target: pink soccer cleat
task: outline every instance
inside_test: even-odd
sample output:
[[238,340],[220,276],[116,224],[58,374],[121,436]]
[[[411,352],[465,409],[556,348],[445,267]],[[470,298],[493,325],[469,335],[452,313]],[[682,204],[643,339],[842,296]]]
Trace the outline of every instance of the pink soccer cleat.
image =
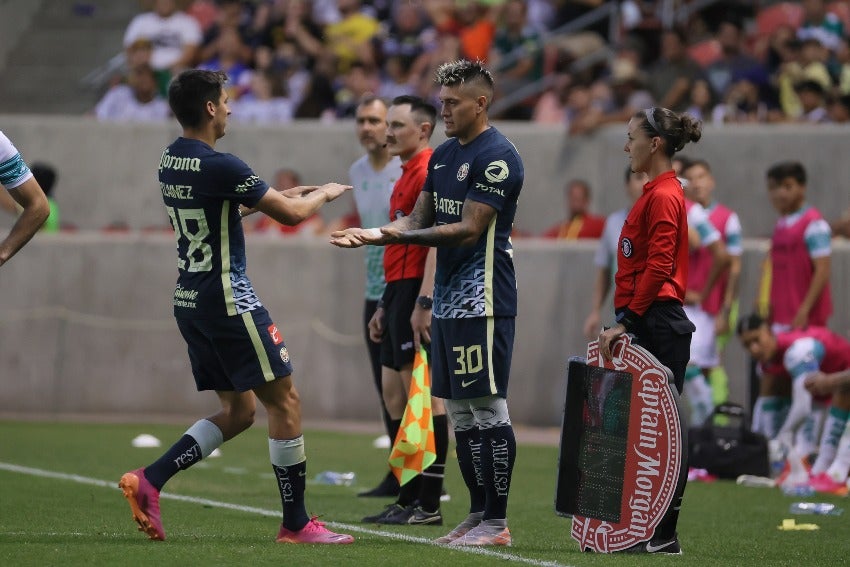
[[159,501],[160,492],[144,477],[144,469],[140,468],[124,474],[118,484],[121,489],[131,508],[133,518],[139,526],[139,531],[145,532],[151,540],[165,540],[165,533],[161,523]]
[[823,472],[811,477],[808,484],[812,488],[817,492],[826,493],[842,496],[848,496],[848,487],[843,483],[839,482],[834,479],[826,472]]
[[310,520],[301,530],[295,531],[291,531],[282,525],[275,542],[279,543],[314,544],[349,544],[354,542],[354,538],[350,535],[344,534],[339,534],[332,532],[326,528],[324,523],[318,521],[317,517],[313,516]]

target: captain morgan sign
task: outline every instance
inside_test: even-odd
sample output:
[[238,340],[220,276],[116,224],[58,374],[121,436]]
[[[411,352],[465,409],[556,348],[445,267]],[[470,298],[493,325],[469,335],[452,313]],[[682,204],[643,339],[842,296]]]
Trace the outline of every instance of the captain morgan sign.
[[683,437],[676,397],[669,382],[666,368],[650,353],[641,347],[632,344],[629,336],[624,336],[613,346],[613,361],[605,362],[600,355],[597,340],[588,344],[587,364],[630,373],[633,378],[631,389],[622,495],[618,523],[573,514],[571,536],[578,541],[582,550],[609,553],[620,551],[651,538],[662,518],[672,503],[681,462]]

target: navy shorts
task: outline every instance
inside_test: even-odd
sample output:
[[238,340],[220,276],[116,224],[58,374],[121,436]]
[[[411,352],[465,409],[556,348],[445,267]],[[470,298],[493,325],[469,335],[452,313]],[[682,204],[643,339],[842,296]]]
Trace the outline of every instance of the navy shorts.
[[177,319],[178,327],[186,342],[193,373],[198,390],[234,391],[245,392],[292,373],[290,358],[281,334],[264,307],[238,315],[214,319]]
[[397,371],[413,363],[415,353],[413,339],[413,332],[410,320],[421,286],[422,280],[418,278],[408,278],[387,283],[383,297],[384,307],[384,332],[381,344],[381,365]]
[[432,395],[444,399],[468,399],[493,395],[506,398],[511,364],[515,329],[515,317],[482,317],[477,318],[443,319],[433,318],[431,330],[431,361]]

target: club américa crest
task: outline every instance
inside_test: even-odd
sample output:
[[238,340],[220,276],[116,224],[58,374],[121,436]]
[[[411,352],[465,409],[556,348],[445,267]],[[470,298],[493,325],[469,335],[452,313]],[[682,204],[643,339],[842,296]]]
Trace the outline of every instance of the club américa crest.
[[462,181],[467,177],[469,170],[470,166],[468,162],[462,164],[458,170],[457,175],[457,180]]

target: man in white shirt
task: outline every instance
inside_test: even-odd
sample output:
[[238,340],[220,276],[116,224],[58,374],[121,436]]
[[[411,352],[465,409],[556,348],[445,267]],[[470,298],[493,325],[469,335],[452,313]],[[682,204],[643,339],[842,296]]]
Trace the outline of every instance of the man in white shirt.
[[155,0],[152,12],[144,12],[134,17],[126,30],[123,42],[125,49],[130,47],[136,40],[146,39],[152,42],[153,48],[150,62],[155,71],[174,71],[192,66],[197,49],[203,39],[200,27],[197,20],[177,9],[176,0]]

